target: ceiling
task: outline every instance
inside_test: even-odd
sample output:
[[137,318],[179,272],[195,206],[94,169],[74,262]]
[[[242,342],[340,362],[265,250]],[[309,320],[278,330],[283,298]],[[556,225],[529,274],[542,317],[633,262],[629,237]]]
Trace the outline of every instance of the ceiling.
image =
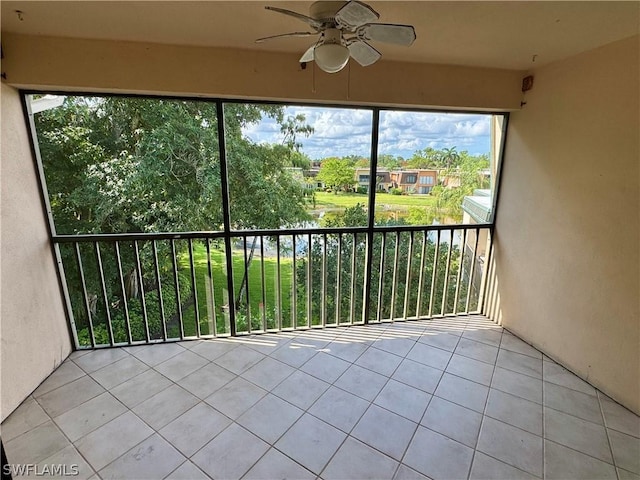
[[[414,24],[417,34],[417,41],[410,48],[384,44],[374,44],[386,60],[486,67],[524,70],[546,64],[639,33],[640,29],[640,2],[593,2],[589,1],[547,2],[487,2],[373,1],[368,3],[380,14],[380,21],[386,23]],[[67,37],[132,41],[184,45],[226,47],[302,54],[316,37],[279,39],[261,44],[254,44],[255,38],[305,29],[306,24],[291,17],[265,10],[263,5],[272,5],[306,14],[312,2],[300,1],[291,2],[249,1],[221,2],[159,1],[1,1],[1,32]]]

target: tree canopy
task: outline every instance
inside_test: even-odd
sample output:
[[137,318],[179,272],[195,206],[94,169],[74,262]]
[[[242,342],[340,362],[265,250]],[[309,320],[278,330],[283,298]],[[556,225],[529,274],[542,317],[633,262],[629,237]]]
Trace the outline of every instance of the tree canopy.
[[355,169],[352,164],[348,159],[328,158],[322,161],[320,170],[317,178],[327,186],[331,188],[335,191],[340,190],[345,190],[354,184]]
[[[69,96],[62,107],[36,114],[37,131],[53,213],[58,233],[156,232],[163,231],[216,230],[222,226],[222,204],[217,112],[215,103],[198,101],[108,97],[79,97]],[[228,175],[231,195],[230,206],[234,227],[241,228],[255,227],[272,228],[294,224],[307,218],[304,208],[304,188],[287,172],[286,167],[306,165],[308,161],[299,151],[296,135],[308,135],[312,130],[300,115],[294,118],[284,118],[284,107],[270,105],[226,104],[224,121],[228,156]],[[243,135],[242,128],[250,123],[259,121],[264,116],[272,117],[280,124],[284,137],[283,145],[257,145]]]

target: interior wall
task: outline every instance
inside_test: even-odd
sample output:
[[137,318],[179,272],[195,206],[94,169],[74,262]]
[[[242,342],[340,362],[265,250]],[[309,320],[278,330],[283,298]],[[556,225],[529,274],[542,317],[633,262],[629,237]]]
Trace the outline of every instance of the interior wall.
[[19,94],[17,90],[2,83],[1,90],[1,191],[0,199],[1,211],[1,299],[0,314],[1,372],[0,413],[2,421],[71,353],[71,345],[44,213]]
[[501,316],[502,324],[635,412],[640,414],[640,236],[639,219],[640,171],[639,36],[596,49],[534,71],[534,87],[526,96],[524,109],[511,114],[497,214],[495,254],[496,274],[499,281],[499,302],[491,308],[493,317]]
[[382,61],[365,68],[353,62],[339,73],[330,75],[320,71],[310,62],[304,71],[298,62],[298,55],[224,48],[212,48],[118,41],[88,40],[9,34],[2,34],[3,55],[2,70],[8,83],[21,88],[185,95],[201,95],[268,100],[290,100],[353,104],[474,109],[500,111],[520,108],[522,71]]

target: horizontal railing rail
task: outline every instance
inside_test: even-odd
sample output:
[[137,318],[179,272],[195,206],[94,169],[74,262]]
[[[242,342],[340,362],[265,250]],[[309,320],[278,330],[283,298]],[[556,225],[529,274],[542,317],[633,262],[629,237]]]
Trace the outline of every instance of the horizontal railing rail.
[[[57,234],[52,236],[53,242],[63,243],[89,241],[120,240],[148,240],[202,238],[221,238],[225,236],[225,231],[214,231],[176,232],[143,232],[96,234],[92,233],[82,234]],[[249,235],[264,236],[311,234],[365,233],[370,230],[367,226],[361,227],[324,227],[299,229],[299,228],[231,230],[227,236]],[[404,232],[428,230],[432,231],[458,229],[481,228],[492,228],[490,223],[482,224],[449,224],[424,226],[414,225],[400,225],[396,226],[382,225],[373,227],[374,231],[385,232],[400,231]]]
[[72,317],[72,330],[77,349],[138,344],[367,323],[374,323],[473,313],[481,309],[486,270],[484,260],[490,249],[490,224],[470,225],[396,226],[227,231],[56,235],[52,239],[58,251]]

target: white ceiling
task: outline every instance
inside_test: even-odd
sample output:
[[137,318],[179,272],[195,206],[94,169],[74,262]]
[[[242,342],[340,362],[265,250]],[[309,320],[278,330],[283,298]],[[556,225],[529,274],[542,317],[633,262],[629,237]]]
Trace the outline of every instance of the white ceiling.
[[[488,67],[523,70],[555,61],[636,34],[640,33],[640,2],[585,2],[579,1],[557,2],[489,2],[371,1],[370,5],[380,14],[380,21],[386,23],[414,24],[417,34],[417,41],[410,48],[381,44],[374,44],[386,60]],[[303,53],[316,37],[279,39],[262,44],[254,44],[255,38],[282,33],[305,30],[306,24],[291,17],[265,10],[263,5],[272,5],[308,14],[310,2],[237,1],[233,2],[149,1],[3,1],[1,5],[2,31],[34,35],[134,41],[185,45],[229,47],[258,50]],[[23,12],[19,18],[16,9]]]

